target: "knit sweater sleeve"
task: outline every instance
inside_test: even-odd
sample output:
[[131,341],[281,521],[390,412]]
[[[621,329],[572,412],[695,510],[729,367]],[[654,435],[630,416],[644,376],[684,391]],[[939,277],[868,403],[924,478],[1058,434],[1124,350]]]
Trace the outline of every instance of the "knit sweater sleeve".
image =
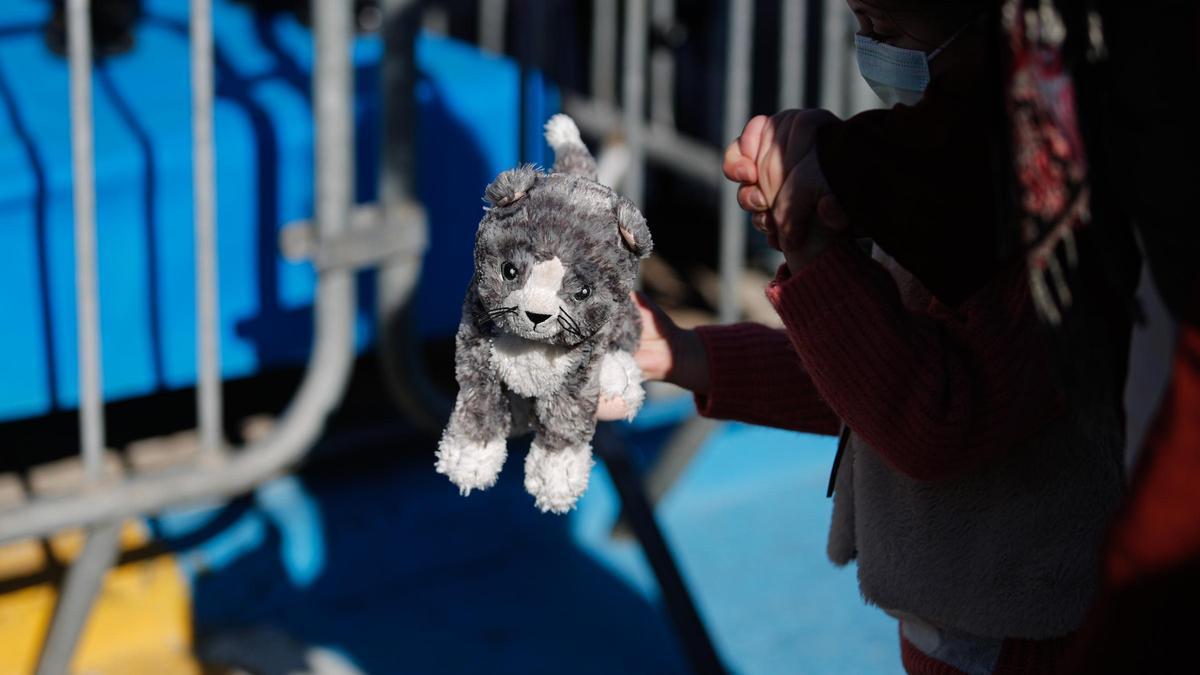
[[961,474],[981,462],[1005,451],[1063,412],[1063,398],[1033,312],[1023,266],[1013,265],[952,311],[934,299],[926,312],[912,312],[903,305],[896,283],[884,268],[848,241],[835,243],[793,277],[784,265],[766,293],[783,320],[803,368],[832,410],[898,470],[918,480],[942,480]]
[[711,418],[735,420],[761,425],[819,434],[836,435],[840,427],[840,421],[820,396],[804,369],[785,331],[751,323],[743,323],[726,326],[707,326],[696,329],[705,344],[710,376],[710,388],[707,394],[696,394],[695,401],[700,414]]

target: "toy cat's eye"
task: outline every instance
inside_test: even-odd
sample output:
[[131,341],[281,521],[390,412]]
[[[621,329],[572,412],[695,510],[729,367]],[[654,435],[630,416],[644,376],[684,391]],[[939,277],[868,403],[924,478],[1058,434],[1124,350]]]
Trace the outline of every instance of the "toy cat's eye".
[[511,281],[516,279],[518,275],[518,271],[515,265],[511,262],[505,261],[501,267],[501,271],[504,278]]
[[587,286],[583,286],[580,290],[576,292],[573,296],[575,300],[580,301],[586,300],[591,294],[591,289]]

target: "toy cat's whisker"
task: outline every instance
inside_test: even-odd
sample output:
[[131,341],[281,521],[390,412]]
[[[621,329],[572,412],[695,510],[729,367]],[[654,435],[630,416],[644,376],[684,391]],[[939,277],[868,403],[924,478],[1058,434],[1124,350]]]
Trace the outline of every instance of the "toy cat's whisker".
[[581,340],[583,339],[583,335],[576,329],[571,326],[561,315],[558,320],[558,323],[563,330]]
[[584,337],[582,329],[577,320],[573,317],[564,309],[560,309],[560,316],[566,319],[570,323],[573,333],[582,339]]
[[501,307],[489,309],[485,308],[482,304],[478,304],[473,310],[473,315],[477,326],[482,327],[487,324],[492,322],[504,315],[516,313],[518,308],[514,307]]
[[576,328],[571,324],[569,319],[564,314],[560,314],[557,320],[559,325],[568,332],[579,337],[579,334]]

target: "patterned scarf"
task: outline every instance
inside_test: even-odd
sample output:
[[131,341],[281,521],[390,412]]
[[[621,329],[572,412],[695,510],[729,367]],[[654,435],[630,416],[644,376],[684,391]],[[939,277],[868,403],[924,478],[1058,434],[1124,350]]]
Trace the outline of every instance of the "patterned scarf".
[[[1067,272],[1078,264],[1077,231],[1090,223],[1090,188],[1087,175],[1087,162],[1078,123],[1074,83],[1064,63],[1062,47],[1066,31],[1064,21],[1050,0],[1005,0],[1002,11],[1002,27],[1008,42],[1010,60],[1006,71],[1005,98],[1011,124],[1013,156],[1017,193],[1015,207],[1020,239],[1025,249],[1033,299],[1041,316],[1051,324],[1060,324],[1063,311],[1073,303]],[[1089,13],[1089,58],[1100,55],[1104,46],[1097,13]]]

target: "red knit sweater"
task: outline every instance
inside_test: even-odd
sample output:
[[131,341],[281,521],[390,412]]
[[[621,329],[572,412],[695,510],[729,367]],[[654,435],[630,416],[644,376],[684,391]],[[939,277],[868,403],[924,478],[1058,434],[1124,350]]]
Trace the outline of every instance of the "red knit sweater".
[[835,434],[843,421],[880,453],[896,469],[918,480],[941,480],[961,474],[1032,434],[1063,411],[1063,403],[1030,301],[1023,269],[1014,265],[952,311],[934,299],[923,309],[906,308],[891,274],[850,242],[837,242],[794,277],[784,265],[766,293],[785,324],[784,332],[753,324],[700,328],[707,349],[711,379],[710,393],[696,398],[703,415],[816,433]]
[[[905,307],[894,277],[851,242],[837,242],[793,277],[784,265],[766,293],[784,322],[785,331],[752,324],[700,328],[699,333],[707,348],[711,390],[696,399],[702,415],[822,434],[835,434],[844,422],[897,470],[919,480],[945,480],[968,471],[1030,436],[1065,409],[1032,308],[1023,267],[1008,268],[952,311],[934,299],[926,307]],[[1024,672],[1053,672],[1052,659],[1059,650],[1037,642],[1008,640],[1003,647],[1007,657],[1024,663]],[[947,672],[937,663],[905,645],[905,662],[911,673]]]

